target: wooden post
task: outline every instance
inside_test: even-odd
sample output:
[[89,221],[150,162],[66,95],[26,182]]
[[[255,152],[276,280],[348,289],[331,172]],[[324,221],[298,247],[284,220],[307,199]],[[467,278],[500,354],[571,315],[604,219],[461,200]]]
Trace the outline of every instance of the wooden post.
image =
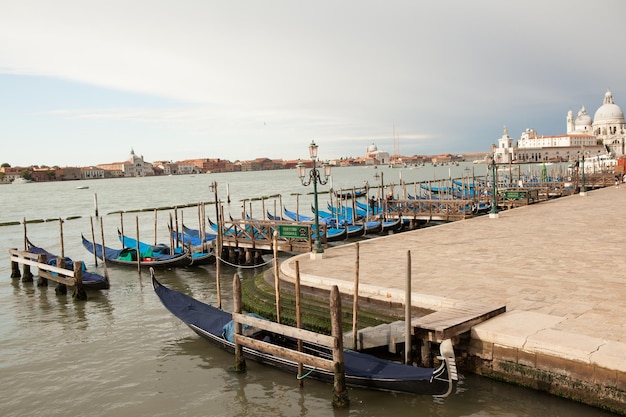
[[178,232],[178,210],[176,206],[174,209],[174,231],[176,232],[175,235],[175,247],[179,247],[180,245],[179,236],[177,232]]
[[[21,276],[21,274],[19,268],[19,263],[15,261],[11,261],[11,278],[20,278]],[[17,248],[12,248],[12,250],[17,250]]]
[[120,212],[120,230],[122,235],[124,235],[125,234],[124,229],[123,212]]
[[356,252],[355,267],[354,290],[353,301],[353,324],[352,328],[353,338],[352,349],[356,351],[358,348],[358,310],[359,288],[359,279],[360,257],[359,242],[356,242],[355,245]]
[[157,245],[157,209],[154,209],[154,245]]
[[[275,230],[273,234],[273,244],[274,266],[274,277],[275,295],[276,315],[276,319],[277,323],[281,323],[280,292],[280,285],[278,259],[278,251],[277,242],[278,232]],[[298,264],[296,260],[296,269]]]
[[136,242],[137,262],[138,272],[141,276],[141,254],[140,250],[139,229],[139,223],[138,216],[136,216]]
[[60,217],[59,220],[60,239],[61,257],[65,257],[64,250],[64,244],[63,225],[63,221]]
[[30,266],[26,264],[23,264],[23,271],[22,282],[33,282],[33,275],[30,269]]
[[[100,217],[100,227],[101,237],[102,255],[102,259],[104,270],[104,276],[107,282],[109,280],[107,267],[106,258],[106,251],[104,238],[103,221],[102,217]],[[95,247],[95,237],[94,239],[94,249]]]
[[332,336],[335,338],[336,342],[333,352],[334,373],[333,392],[333,396],[332,403],[334,408],[345,408],[349,406],[349,399],[345,381],[345,367],[343,351],[343,334],[341,326],[341,302],[339,290],[337,285],[333,285],[331,291],[330,307]]
[[[93,222],[93,218],[94,217],[90,216],[90,222],[91,232],[92,242],[95,242],[95,235]],[[98,264],[96,252],[95,250],[93,251],[95,266],[97,267]],[[95,244],[94,247],[95,248]]]
[[[234,313],[242,313],[242,304],[241,283],[239,277],[236,272],[234,275],[232,288],[233,286],[234,306]],[[244,372],[246,369],[246,364],[245,359],[243,353],[243,348],[240,344],[236,342],[236,336],[235,339],[235,361],[234,370],[237,372]],[[235,321],[234,326],[234,331],[235,335],[242,335],[242,324]]]
[[97,197],[97,193],[94,193],[94,204],[95,212],[95,216],[98,217],[98,206]]
[[412,362],[411,353],[411,341],[412,335],[411,316],[412,318],[411,309],[412,305],[411,296],[411,254],[410,249],[407,253],[406,287],[405,292],[405,364],[409,364]]
[[217,252],[219,255],[216,259],[216,282],[217,302],[217,306],[220,310],[222,308],[221,295],[221,284],[220,286],[221,279],[220,275],[221,271],[221,255],[223,242],[222,241],[223,237],[221,224],[223,224],[221,217],[223,216],[219,213],[222,211],[216,203],[217,218],[218,230],[217,241],[218,239],[217,248]]
[[[301,311],[301,295],[300,280],[299,261],[295,260],[295,285],[296,307],[296,326],[299,330],[302,328]],[[303,366],[302,362],[298,362],[298,372],[297,377],[299,389],[303,387]],[[302,340],[298,338],[297,344],[298,352],[302,352],[303,346]]]
[[[41,287],[48,286],[48,280],[45,278],[41,277],[41,273],[38,278],[36,283],[37,287]],[[43,254],[39,254],[37,258],[37,262],[43,264],[47,263],[46,262],[46,255]]]
[[169,230],[170,234],[169,238],[170,244],[170,253],[174,253],[174,231],[173,224],[172,215],[170,212],[169,217]]
[[[67,286],[59,281],[55,289],[55,293],[58,295],[66,295],[67,293]],[[57,261],[57,267],[61,268],[65,268],[65,259],[63,258],[58,258]]]
[[86,292],[83,286],[82,277],[83,261],[75,261],[74,264],[74,273],[75,283],[73,292],[72,297],[75,300],[86,300],[87,298]]

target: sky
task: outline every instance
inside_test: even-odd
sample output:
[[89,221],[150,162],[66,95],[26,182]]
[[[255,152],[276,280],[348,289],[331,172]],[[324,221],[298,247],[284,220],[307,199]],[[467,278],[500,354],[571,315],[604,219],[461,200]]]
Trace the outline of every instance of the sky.
[[372,142],[381,150],[404,155],[432,155],[444,153],[488,152],[507,127],[510,136],[517,140],[525,129],[533,128],[541,135],[565,134],[567,110],[577,112],[583,105],[592,117],[609,89],[618,105],[626,106],[625,70],[626,2],[622,0],[451,0],[429,1],[401,0],[346,0],[342,1],[252,0],[226,1],[202,0],[0,0],[0,162],[16,166],[44,165],[83,166],[125,161],[132,150],[147,161],[219,158],[234,161],[265,157],[275,159],[308,159],[308,144],[313,140],[319,145],[319,159],[363,156]]

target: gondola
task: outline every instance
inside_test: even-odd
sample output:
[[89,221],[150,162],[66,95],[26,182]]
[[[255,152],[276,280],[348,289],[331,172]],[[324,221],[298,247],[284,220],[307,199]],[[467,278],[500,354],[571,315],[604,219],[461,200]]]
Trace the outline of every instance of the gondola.
[[[137,252],[136,248],[113,249],[90,241],[81,234],[82,243],[86,250],[100,258],[111,264],[129,266],[137,266]],[[152,253],[140,253],[140,265],[143,267],[166,268],[190,266],[192,262],[189,252],[182,252],[184,253],[169,255],[156,255]]]
[[[188,265],[202,265],[215,263],[215,253],[209,248],[204,250],[201,242],[196,245],[189,245],[181,247],[175,247],[173,251],[174,255],[187,252],[191,257],[191,261]],[[172,251],[168,245],[164,244],[151,245],[143,242],[139,242],[139,249],[141,253],[147,253],[152,254],[152,257],[164,255],[171,255]],[[137,240],[124,235],[118,230],[118,237],[123,246],[129,248],[137,248]],[[182,240],[185,236],[181,236],[181,241],[184,243],[186,241]]]
[[[338,222],[336,218],[322,217],[320,215],[319,222],[327,225],[327,230],[332,229],[345,229],[346,233],[345,238],[350,238],[364,235],[364,225],[353,225],[341,219]],[[284,208],[285,216],[295,221],[310,222],[314,221],[314,217],[302,215]],[[332,238],[327,241],[335,241],[343,239],[343,236],[336,239]]]
[[[361,235],[366,234],[376,234],[382,232],[383,228],[382,222],[378,220],[374,220],[370,221],[364,221],[361,225]],[[351,221],[336,214],[321,210],[318,210],[319,217],[326,221],[329,219],[338,218],[342,221],[347,222],[352,225],[353,224]]]
[[[349,350],[344,350],[345,380],[348,386],[385,391],[389,391],[440,396],[445,396],[451,393],[456,375],[456,366],[451,342],[447,340],[441,344],[441,365],[437,368],[422,368],[381,359],[368,354]],[[234,345],[230,331],[233,327],[230,313],[204,303],[182,293],[170,289],[158,282],[152,272],[153,287],[163,306],[200,336],[227,351],[234,352]],[[248,359],[275,366],[281,369],[297,374],[298,366],[296,362],[259,351],[244,347],[244,354]],[[333,381],[333,373],[304,365],[304,371],[309,377],[329,382]],[[282,342],[283,346],[295,344],[295,340],[284,337],[275,337],[272,333],[264,332],[260,334],[252,334],[252,337],[261,337],[274,343]],[[306,343],[304,352],[326,357],[331,353],[326,348]],[[254,327],[247,330],[248,334],[254,333]]]
[[[83,270],[82,273],[82,281],[84,288],[89,289],[101,290],[110,288],[110,284],[108,278],[99,274]],[[33,254],[39,255],[42,254],[46,256],[45,262],[49,265],[56,266],[59,256],[51,253],[44,249],[35,245],[27,239],[27,251]],[[65,269],[73,270],[74,264],[73,260],[67,257],[64,257],[65,265]]]
[[349,199],[362,197],[366,196],[366,192],[362,190],[346,191],[341,190],[343,191],[335,192],[335,196],[338,198],[345,199]]

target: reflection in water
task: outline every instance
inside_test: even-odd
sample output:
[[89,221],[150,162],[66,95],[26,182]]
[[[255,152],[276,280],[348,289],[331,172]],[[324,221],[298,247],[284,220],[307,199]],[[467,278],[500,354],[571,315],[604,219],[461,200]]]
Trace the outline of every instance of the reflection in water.
[[[331,388],[329,384],[307,379],[301,391],[294,376],[264,365],[248,362],[248,372],[241,374],[231,372],[235,357],[202,339],[163,308],[152,289],[147,270],[138,275],[136,268],[108,267],[111,290],[88,292],[88,301],[76,302],[69,295],[57,296],[52,285],[46,288],[11,278],[8,248],[23,246],[22,226],[0,227],[0,385],[2,389],[1,417],[48,416],[299,416],[344,417],[350,416],[533,417],[538,416],[605,417],[609,414],[550,396],[470,375],[457,386],[456,394],[440,401],[429,397],[350,389],[351,407],[347,410],[334,410],[331,405]],[[302,188],[294,172],[280,171],[181,177],[89,181],[90,190],[98,193],[100,213],[189,203],[189,196],[211,201],[212,196],[197,195],[213,180],[218,181],[221,193],[228,182],[233,193],[230,211],[238,218],[242,199],[281,192],[283,205],[295,210],[294,187]],[[99,273],[105,272],[81,246],[80,233],[90,235],[89,216],[93,214],[93,193],[76,194],[75,185],[69,181],[14,188],[0,187],[0,201],[21,201],[19,216],[14,206],[0,206],[0,222],[32,218],[54,218],[80,215],[85,217],[64,223],[65,253],[72,258],[86,261],[87,267]],[[157,271],[164,284],[211,304],[217,304],[215,266]],[[59,252],[58,222],[29,225],[29,235],[53,252]],[[222,303],[225,310],[232,310],[232,277],[237,272],[245,280],[264,270],[223,267],[221,279]],[[362,185],[364,177],[371,180],[373,170],[358,167],[333,171],[335,188]],[[106,242],[117,243],[118,216],[104,215]],[[154,225],[153,212],[138,213],[142,235],[151,236]],[[419,171],[431,180],[434,172],[422,169],[404,172],[405,182]],[[165,224],[159,224],[159,241],[168,241]],[[300,209],[310,206],[310,195],[301,195]],[[388,182],[398,171],[381,167]],[[192,207],[184,218],[193,219],[197,211]],[[47,196],[46,206],[39,205],[42,193]],[[266,201],[266,209],[272,210],[276,202]],[[262,212],[257,204],[252,215]],[[444,176],[448,177],[448,167],[442,167]],[[159,213],[159,219],[166,219],[167,213]]]

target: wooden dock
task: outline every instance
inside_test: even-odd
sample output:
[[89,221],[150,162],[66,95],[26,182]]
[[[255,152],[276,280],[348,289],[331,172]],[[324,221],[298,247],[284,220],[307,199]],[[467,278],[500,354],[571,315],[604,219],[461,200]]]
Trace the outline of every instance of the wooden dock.
[[[412,318],[411,322],[412,336],[421,342],[421,365],[428,366],[432,361],[430,343],[441,344],[445,339],[457,340],[460,335],[467,332],[474,326],[498,315],[506,312],[506,305],[500,305],[491,306],[475,302],[461,301],[452,306],[443,308],[420,317]],[[395,353],[399,350],[397,345],[405,343],[405,321],[397,321],[395,322],[358,330],[357,335],[357,346],[352,346],[353,336],[352,332],[345,332],[344,337],[344,344],[356,350],[362,350],[387,346],[389,351]]]
[[74,262],[74,270],[64,269],[64,258],[59,258],[57,262],[59,266],[48,265],[45,261],[45,255],[41,254],[37,255],[23,250],[13,248],[9,250],[12,271],[11,278],[20,278],[19,265],[23,265],[24,271],[23,281],[28,282],[34,279],[29,267],[33,266],[37,268],[39,276],[37,286],[47,286],[47,281],[52,280],[59,284],[59,293],[65,293],[65,285],[74,287],[73,298],[77,300],[86,300],[87,296],[83,284],[82,279],[83,261]]

